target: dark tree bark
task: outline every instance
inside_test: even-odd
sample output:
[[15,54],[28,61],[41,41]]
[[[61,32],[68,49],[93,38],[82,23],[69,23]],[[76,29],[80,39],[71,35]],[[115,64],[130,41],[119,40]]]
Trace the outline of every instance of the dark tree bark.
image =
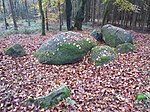
[[16,21],[16,13],[15,13],[13,4],[12,0],[9,0],[11,10],[12,16],[14,27],[15,30],[19,30],[18,29]]
[[4,0],[2,0],[3,7],[4,19],[5,23],[5,27],[6,31],[8,28],[7,27],[8,25],[6,17],[6,13],[5,4]]
[[40,35],[46,35],[45,30],[45,21],[44,12],[42,6],[42,0],[38,0],[39,4],[39,8],[41,16],[42,22],[42,34]]
[[93,0],[93,26],[95,24],[96,14],[96,0]]
[[147,28],[149,31],[150,27],[150,0],[148,3],[149,8],[148,6],[148,12],[147,10],[148,16],[147,19],[148,17],[147,22]]
[[27,0],[25,0],[25,4],[26,12],[26,18],[28,22],[28,26],[30,26],[30,22],[29,13]]
[[106,4],[104,11],[102,22],[101,26],[105,25],[107,21],[107,17],[110,11],[110,8],[113,1],[108,1]]
[[66,14],[67,24],[67,29],[68,31],[71,30],[71,21],[72,9],[72,5],[71,0],[65,0],[66,4],[66,11],[65,9]]
[[91,0],[87,0],[86,6],[85,9],[86,7],[85,11],[86,15],[85,13],[85,22],[89,22],[90,18],[91,6],[90,8],[91,4]]
[[81,30],[82,30],[82,23],[84,19],[84,13],[85,5],[87,1],[88,0],[82,0],[81,6],[80,7],[75,18],[75,20],[74,29]]
[[98,13],[97,17],[98,21],[98,26],[100,24],[101,12],[101,1],[99,0],[98,3],[98,7],[99,5],[98,9]]
[[49,27],[48,18],[48,9],[46,9],[45,12],[46,25],[46,30],[49,31]]
[[[132,21],[132,30],[134,30],[136,26],[136,22],[138,14],[135,12],[133,12]],[[135,0],[135,3],[134,4],[138,6],[139,4],[138,5],[138,0]]]
[[61,7],[60,2],[58,2],[58,6],[59,14],[59,30],[62,31],[62,18],[61,11]]

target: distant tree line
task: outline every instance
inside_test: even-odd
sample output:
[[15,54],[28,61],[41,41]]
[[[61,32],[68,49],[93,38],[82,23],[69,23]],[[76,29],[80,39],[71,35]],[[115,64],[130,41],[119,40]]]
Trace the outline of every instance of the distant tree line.
[[82,30],[82,24],[90,22],[93,26],[97,25],[101,26],[108,23],[126,28],[130,28],[133,30],[139,29],[143,31],[145,31],[150,30],[150,0],[0,0],[0,20],[5,22],[5,29],[8,29],[9,24],[8,19],[12,19],[14,27],[17,31],[18,27],[17,20],[23,19],[27,21],[29,26],[31,25],[30,22],[32,20],[41,19],[42,21],[42,35],[45,35],[45,30],[49,30],[49,26],[51,22],[51,21],[55,21],[59,22],[59,29],[62,30],[62,24],[65,20],[66,21],[66,25],[68,30]]

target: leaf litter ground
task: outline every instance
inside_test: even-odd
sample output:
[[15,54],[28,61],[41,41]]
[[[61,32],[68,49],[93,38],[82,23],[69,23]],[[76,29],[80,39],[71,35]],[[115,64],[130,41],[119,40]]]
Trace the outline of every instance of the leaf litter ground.
[[[140,34],[133,32],[136,48],[133,53],[123,54],[119,54],[115,61],[100,67],[96,67],[88,62],[88,55],[82,62],[70,65],[57,66],[51,65],[43,65],[38,62],[34,57],[34,53],[46,39],[50,38],[53,34],[48,32],[47,36],[31,35],[12,35],[6,38],[0,40],[0,104],[0,112],[30,112],[34,111],[53,112],[58,112],[62,111],[71,112],[132,112],[146,112],[150,111],[149,108],[145,108],[142,103],[141,105],[134,103],[136,95],[139,93],[143,93],[150,92],[150,76],[149,72],[150,68],[150,35],[146,34]],[[36,97],[40,96],[45,95],[50,92],[57,87],[64,82],[68,86],[71,91],[71,99],[76,101],[76,105],[64,105],[64,102],[62,102],[50,109],[43,109],[35,108],[34,105],[27,105],[26,100],[30,97]],[[28,54],[28,55],[23,57],[17,58],[12,58],[2,54],[7,47],[15,43],[20,43],[24,47]]]

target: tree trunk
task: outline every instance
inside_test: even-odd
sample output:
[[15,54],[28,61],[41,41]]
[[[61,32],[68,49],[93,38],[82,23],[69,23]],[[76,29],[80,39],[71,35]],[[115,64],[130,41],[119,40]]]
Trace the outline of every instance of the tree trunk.
[[8,25],[6,17],[6,13],[5,4],[4,0],[2,0],[3,7],[4,19],[5,23],[5,27],[6,31],[8,28],[7,27]]
[[66,13],[67,25],[67,30],[69,31],[71,28],[71,21],[72,9],[72,5],[71,0],[65,0],[66,4],[66,11],[65,9]]
[[89,22],[90,18],[90,11],[91,7],[90,9],[91,1],[92,0],[87,0],[85,14],[86,12],[85,17],[85,21],[86,23]]
[[147,10],[148,16],[147,19],[148,17],[147,22],[147,28],[149,31],[150,27],[150,0],[148,3],[149,8],[148,6],[148,12]]
[[84,19],[84,9],[86,2],[86,0],[82,0],[81,6],[80,7],[76,15],[75,20],[74,29],[81,30],[82,30],[82,23]]
[[18,29],[16,21],[16,15],[14,9],[13,3],[12,0],[9,0],[11,10],[12,16],[14,27],[15,30],[19,30]]
[[58,2],[58,6],[59,14],[59,23],[60,21],[59,26],[59,30],[62,31],[62,22],[61,9],[60,2]]
[[26,13],[26,18],[28,22],[28,26],[30,26],[30,22],[29,13],[27,0],[25,0]]
[[[133,12],[132,21],[132,30],[134,30],[136,26],[136,22],[138,14],[135,12]],[[136,0],[135,1],[135,5],[138,5],[138,1]]]
[[[145,27],[149,17],[148,16],[148,11],[150,11],[149,8],[150,6],[149,7],[150,4],[150,0],[148,0],[147,5],[149,6],[146,11],[145,9],[144,11],[144,7],[143,8],[144,13],[143,11],[142,15],[143,19],[142,29],[143,33],[145,31]],[[144,3],[143,5],[144,6]]]
[[98,7],[99,5],[98,10],[98,14],[97,18],[98,20],[98,24],[100,24],[101,12],[101,1],[99,0],[98,3]]
[[114,24],[116,18],[117,12],[116,6],[113,5],[112,18],[112,24]]
[[95,24],[96,14],[96,0],[92,1],[94,2],[93,5],[93,26]]
[[49,27],[48,18],[48,9],[46,9],[45,12],[46,25],[46,30],[49,31]]
[[41,16],[42,22],[42,34],[40,35],[46,35],[45,30],[45,21],[44,12],[42,6],[42,0],[38,0],[39,2],[39,8]]
[[108,1],[106,4],[103,17],[101,27],[106,24],[107,17],[110,10],[109,11],[112,1]]

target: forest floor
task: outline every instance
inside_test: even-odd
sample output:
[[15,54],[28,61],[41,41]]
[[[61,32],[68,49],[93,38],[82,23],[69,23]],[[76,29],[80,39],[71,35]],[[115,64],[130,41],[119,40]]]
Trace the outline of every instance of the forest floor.
[[[69,65],[64,65],[60,66],[40,64],[34,57],[34,53],[45,40],[51,37],[54,33],[47,33],[47,36],[39,36],[39,34],[31,35],[16,34],[0,39],[0,103],[0,112],[40,112],[38,111],[45,112],[150,112],[149,104],[143,104],[141,101],[138,105],[134,102],[138,93],[142,93],[144,94],[150,92],[150,70],[150,35],[146,34],[140,34],[134,32],[134,42],[136,47],[134,52],[126,54],[119,54],[117,58],[114,62],[109,63],[102,66],[96,67],[92,64],[88,62],[88,56],[81,62]],[[69,88],[71,92],[70,98],[73,99],[77,104],[66,106],[63,101],[54,107],[50,109],[45,110],[43,109],[35,108],[34,105],[27,105],[26,100],[30,97],[36,97],[40,96],[45,95],[50,92],[57,87],[64,82]],[[8,47],[15,43],[20,43],[24,47],[27,52],[27,56],[16,58],[9,57],[3,54],[4,50]]]

